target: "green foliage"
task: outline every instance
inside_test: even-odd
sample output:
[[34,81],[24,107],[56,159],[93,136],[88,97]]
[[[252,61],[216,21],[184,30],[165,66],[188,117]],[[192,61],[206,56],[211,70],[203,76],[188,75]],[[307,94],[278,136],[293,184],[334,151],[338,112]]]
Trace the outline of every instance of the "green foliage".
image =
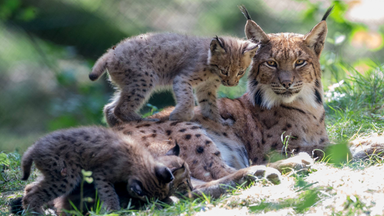
[[330,164],[333,164],[339,166],[351,160],[352,158],[352,156],[349,150],[349,148],[348,143],[344,142],[339,144],[330,145],[325,152],[326,157],[326,161]]

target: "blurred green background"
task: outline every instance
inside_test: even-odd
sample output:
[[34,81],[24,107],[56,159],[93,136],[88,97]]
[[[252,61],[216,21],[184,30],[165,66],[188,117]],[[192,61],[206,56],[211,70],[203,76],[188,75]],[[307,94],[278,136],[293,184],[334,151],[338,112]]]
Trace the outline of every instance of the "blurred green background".
[[[384,52],[383,45],[384,1],[376,0],[331,1],[323,0],[296,1],[292,0],[171,0],[167,1],[151,0],[136,1],[132,0],[0,0],[0,151],[10,152],[16,150],[23,151],[40,136],[57,129],[81,125],[104,124],[102,109],[113,93],[113,88],[106,80],[106,76],[94,83],[89,80],[88,75],[94,62],[110,47],[127,37],[148,32],[177,32],[201,36],[230,35],[244,38],[245,19],[236,6],[244,3],[253,18],[263,29],[266,33],[293,32],[305,34],[319,21],[328,7],[334,3],[335,7],[327,22],[329,30],[326,46],[321,58],[325,91],[334,90],[327,87],[346,79],[353,73],[364,73],[375,67],[382,67]],[[170,93],[154,94],[148,103],[159,108],[175,104]],[[238,86],[230,88],[220,87],[219,97],[238,97],[246,91],[246,78]],[[337,100],[338,95],[328,92],[327,101]],[[142,113],[152,110],[150,104]]]

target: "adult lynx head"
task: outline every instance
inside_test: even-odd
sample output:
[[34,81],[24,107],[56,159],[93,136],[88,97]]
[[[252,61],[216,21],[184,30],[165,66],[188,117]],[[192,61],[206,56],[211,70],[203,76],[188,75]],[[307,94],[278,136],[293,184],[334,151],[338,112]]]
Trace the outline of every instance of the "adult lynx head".
[[326,19],[333,8],[329,8],[322,19],[310,32],[305,35],[290,33],[266,34],[250,17],[244,6],[239,7],[248,20],[245,27],[245,31],[247,38],[261,45],[253,59],[252,71],[250,71],[248,87],[250,99],[252,103],[269,109],[275,106],[300,101],[315,108],[322,106],[323,96],[323,91],[321,81],[321,73],[319,59],[323,47],[327,32],[327,28]]

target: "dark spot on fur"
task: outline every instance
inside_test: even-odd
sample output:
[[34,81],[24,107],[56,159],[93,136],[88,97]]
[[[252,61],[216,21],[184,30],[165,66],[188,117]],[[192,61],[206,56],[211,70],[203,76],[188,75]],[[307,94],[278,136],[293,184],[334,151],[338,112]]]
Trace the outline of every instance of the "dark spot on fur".
[[199,146],[196,148],[196,152],[200,154],[204,152],[204,147],[200,146]]
[[254,157],[256,158],[253,158],[252,163],[255,164],[257,163],[258,159],[258,157]]
[[176,126],[179,122],[180,124],[180,121],[177,121],[173,122],[169,125],[172,126]]
[[191,134],[188,134],[184,136],[184,139],[189,140],[191,138]]
[[168,136],[173,132],[170,130],[166,130],[167,137]]
[[150,135],[154,138],[158,135],[154,133],[155,134]]
[[124,131],[123,134],[128,135],[132,135],[134,133],[131,131]]
[[149,124],[142,124],[144,125],[139,125],[135,127],[137,128],[144,127],[148,127],[152,125]]
[[205,145],[209,145],[211,142],[212,141],[206,140]]
[[201,134],[197,134],[194,136],[199,137],[201,136]]
[[217,157],[218,156],[220,155],[220,151],[218,151],[214,153]]
[[186,130],[187,129],[183,129],[179,130],[179,132],[185,132]]
[[227,133],[223,132],[222,134],[226,137],[228,137]]

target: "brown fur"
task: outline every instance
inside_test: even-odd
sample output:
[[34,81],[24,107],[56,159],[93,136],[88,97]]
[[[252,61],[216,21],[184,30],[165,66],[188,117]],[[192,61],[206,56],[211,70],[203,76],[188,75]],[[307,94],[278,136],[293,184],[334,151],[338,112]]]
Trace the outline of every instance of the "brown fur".
[[[179,195],[188,193],[188,192],[193,190],[191,181],[190,172],[187,164],[179,157],[175,155],[169,155],[156,158],[157,161],[163,164],[169,168],[174,176],[174,179],[171,185],[169,194]],[[56,210],[59,214],[65,215],[65,210],[73,210],[72,202],[76,208],[80,210],[81,202],[81,192],[79,184],[70,194],[66,196],[62,196],[54,200],[54,206]],[[114,184],[114,188],[119,198],[120,207],[124,209],[128,207],[129,203],[131,208],[137,209],[144,205],[145,203],[138,199],[133,199],[126,190],[127,186],[127,182],[119,182]],[[83,214],[85,214],[95,206],[95,201],[99,198],[96,195],[95,185],[85,183],[83,190],[83,197],[92,198],[92,202],[83,202]],[[167,198],[161,201],[168,202],[168,196]]]
[[203,115],[217,121],[221,121],[216,104],[216,92],[221,82],[224,86],[234,86],[238,84],[239,80],[245,73],[258,47],[253,43],[230,37],[202,38],[169,33],[150,33],[126,39],[107,51],[96,63],[90,75],[90,80],[96,80],[107,68],[111,80],[118,88],[113,101],[104,107],[104,111],[108,123],[111,127],[116,124],[118,120],[127,121],[141,120],[136,112],[150,95],[153,90],[166,86],[173,86],[173,88],[177,103],[176,107],[169,117],[170,120],[177,120],[188,121],[192,119],[194,105],[193,88],[195,88],[197,97]]
[[113,210],[119,209],[119,201],[116,193],[113,184],[119,182],[124,182],[127,186],[128,193],[131,197],[142,200],[154,198],[163,199],[170,195],[170,183],[174,178],[170,170],[163,164],[155,161],[151,154],[144,148],[127,138],[118,133],[115,133],[108,129],[97,127],[86,127],[80,128],[57,131],[50,134],[42,138],[38,141],[26,151],[22,158],[23,180],[28,179],[32,162],[35,162],[36,168],[41,171],[43,176],[39,181],[27,186],[25,192],[23,199],[23,208],[33,212],[42,213],[41,205],[61,196],[67,195],[78,185],[82,178],[81,170],[91,171],[95,186],[98,191],[101,201],[106,209]]
[[[202,191],[216,196],[226,190],[218,186],[223,183],[229,185],[245,182],[249,173],[272,173],[264,176],[278,179],[279,171],[286,167],[293,168],[304,168],[312,163],[311,154],[316,157],[322,154],[314,149],[324,149],[328,143],[328,138],[324,124],[325,112],[322,101],[323,95],[319,59],[327,30],[325,20],[321,21],[309,34],[303,35],[290,33],[272,34],[265,34],[257,24],[249,18],[246,27],[247,38],[259,43],[260,47],[255,55],[248,79],[248,92],[240,98],[234,99],[223,98],[218,101],[218,105],[221,116],[229,125],[213,121],[201,114],[197,108],[193,122],[166,121],[173,109],[167,109],[153,116],[161,121],[154,123],[138,123],[122,124],[114,129],[124,133],[141,138],[150,151],[158,152],[165,151],[166,140],[177,141],[181,148],[180,157],[188,163],[193,177],[203,181],[195,190],[198,194]],[[273,169],[267,172],[267,168],[253,165],[268,164],[274,154],[281,155],[294,153],[299,155],[288,159],[269,164]],[[289,136],[288,145],[283,148],[282,137]]]

